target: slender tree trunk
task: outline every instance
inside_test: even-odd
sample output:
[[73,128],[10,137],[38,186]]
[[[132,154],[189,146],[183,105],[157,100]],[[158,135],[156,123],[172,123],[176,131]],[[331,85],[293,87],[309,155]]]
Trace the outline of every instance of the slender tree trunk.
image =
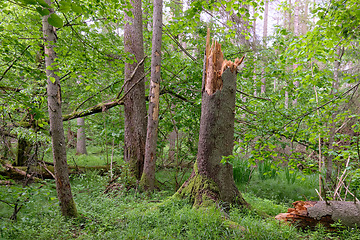
[[[295,0],[294,18],[294,34],[295,36],[299,36],[300,23],[299,20],[299,8],[300,8],[299,4],[300,4],[299,0]],[[299,87],[299,81],[295,81],[294,83],[294,87],[297,88]],[[297,97],[296,97],[293,102],[293,106],[296,106],[298,101]],[[294,71],[298,66],[298,64],[294,64],[293,67]]]
[[[267,0],[265,1],[264,12],[264,17],[263,34],[263,44],[265,48],[267,45],[267,40],[268,22],[268,15],[269,1]],[[261,94],[265,94],[266,90],[266,79],[264,78],[265,70],[264,72],[265,67],[263,67],[262,72],[262,76],[261,83],[262,81],[261,90]]]
[[[253,48],[256,48],[257,39],[256,32],[256,18],[254,17],[253,28]],[[253,9],[253,17],[254,15],[255,17],[256,12],[256,8],[254,6]]]
[[[341,60],[343,53],[342,48],[338,46],[336,57],[339,58],[335,60],[334,65],[334,80],[332,86],[333,88],[331,94],[334,95],[338,92],[339,88],[339,74],[340,70]],[[329,133],[328,148],[328,152],[332,151],[334,147],[333,145],[335,137],[336,126],[336,122],[334,120],[336,117],[338,112],[334,111],[331,115],[331,119],[333,120],[330,125]],[[327,154],[326,153],[324,162],[326,170],[326,181],[329,187],[332,183],[331,177],[332,179],[333,161],[333,156],[329,154]]]
[[[128,164],[131,175],[138,180],[141,178],[143,169],[144,162],[146,135],[146,114],[145,91],[145,83],[144,80],[138,83],[126,96],[124,102],[124,159]],[[129,79],[137,64],[139,62],[144,58],[143,38],[142,17],[142,5],[141,0],[129,0],[132,6],[131,10],[134,17],[132,18],[125,14],[125,19],[126,23],[124,27],[124,50],[132,57],[135,62],[131,64],[128,62],[125,63],[125,79]],[[140,78],[144,73],[144,67],[142,64],[137,70],[132,80],[127,83],[124,90],[126,91],[132,87]]]
[[290,32],[292,28],[291,23],[292,25],[292,13],[291,15],[292,4],[291,0],[289,0],[289,4],[288,19],[288,29]]
[[223,158],[232,154],[234,139],[235,95],[236,97],[236,66],[242,62],[237,59],[234,64],[230,61],[224,60],[220,44],[215,41],[211,49],[209,48],[210,39],[208,30],[206,54],[202,88],[202,104],[199,139],[197,159],[192,173],[189,179],[180,187],[175,196],[188,197],[193,201],[195,206],[198,205],[206,206],[215,202],[221,201],[227,203],[233,203],[241,205],[248,205],[236,187],[233,177],[232,164],[221,162]]
[[[50,125],[50,130],[52,141],[52,151],[53,155],[56,180],[56,188],[61,210],[63,216],[72,217],[77,217],[77,211],[75,203],[73,199],[69,178],[69,173],[66,154],[66,146],[63,125],[61,105],[61,90],[59,76],[57,75],[58,69],[55,60],[57,57],[54,48],[54,44],[56,44],[57,39],[55,27],[51,26],[48,22],[49,16],[54,13],[54,9],[49,9],[50,13],[49,15],[43,17],[43,33],[45,44],[45,59],[47,82],[48,109]],[[45,0],[48,5],[52,4],[50,0]]]
[[148,114],[147,134],[145,152],[144,169],[141,180],[141,186],[146,190],[151,192],[154,188],[155,178],[156,156],[157,139],[158,135],[159,107],[159,92],[160,88],[161,66],[161,54],[162,32],[162,0],[154,0],[153,25],[152,51],[151,70],[150,98]]
[[308,24],[307,26],[308,18],[308,12],[309,6],[308,8],[309,2],[308,0],[305,0],[304,7],[304,15],[303,20],[302,20],[300,25],[301,25],[302,34],[306,34],[308,30]]
[[77,134],[77,143],[76,154],[80,155],[82,154],[86,154],[87,156],[86,143],[86,136],[84,128],[85,123],[83,122],[85,121],[84,118],[77,118],[77,124],[79,128],[78,127]]
[[266,47],[267,38],[268,24],[268,15],[269,1],[267,0],[265,1],[264,12],[264,17],[263,34],[263,43]]

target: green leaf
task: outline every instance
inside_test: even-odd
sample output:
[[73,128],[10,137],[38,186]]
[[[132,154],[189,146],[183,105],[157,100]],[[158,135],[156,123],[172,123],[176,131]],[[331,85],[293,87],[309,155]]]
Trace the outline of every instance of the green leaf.
[[51,77],[49,78],[52,83],[54,84],[56,80],[54,77]]
[[29,5],[33,5],[37,4],[37,1],[35,0],[23,0],[24,3]]
[[61,1],[60,4],[59,12],[60,11],[64,13],[70,12],[69,11],[71,7],[70,3],[63,1]]
[[80,14],[84,11],[83,10],[81,6],[74,3],[71,4],[71,9],[76,13]]
[[50,8],[50,6],[43,0],[37,0],[38,4],[45,8]]
[[59,16],[54,13],[53,14],[52,13],[48,19],[48,23],[53,26],[59,28],[63,26],[63,21]]
[[42,16],[45,16],[50,14],[50,11],[48,9],[40,7],[36,7],[36,11]]

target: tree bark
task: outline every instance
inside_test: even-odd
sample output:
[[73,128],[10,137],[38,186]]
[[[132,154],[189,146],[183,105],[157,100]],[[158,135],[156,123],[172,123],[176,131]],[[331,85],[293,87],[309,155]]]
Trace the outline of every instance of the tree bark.
[[15,166],[25,166],[27,160],[28,160],[31,149],[30,143],[25,139],[21,137],[19,137],[18,140],[17,153],[17,157]]
[[[139,181],[141,177],[143,169],[144,162],[146,135],[146,114],[145,91],[145,82],[142,80],[128,93],[124,100],[124,132],[124,160],[128,163],[130,174]],[[134,59],[134,63],[130,64],[129,62],[125,62],[125,79],[129,79],[138,62],[144,58],[143,36],[142,19],[142,5],[141,0],[129,0],[133,8],[130,9],[134,17],[132,18],[125,14],[124,39],[124,49],[126,53],[130,54],[130,58]],[[138,69],[132,79],[124,87],[125,92],[135,83],[141,78],[144,73],[144,65],[142,64]]]
[[340,220],[344,226],[352,227],[360,225],[360,206],[359,202],[331,201],[327,203],[324,201],[298,201],[293,203],[294,208],[289,208],[287,213],[281,213],[274,217],[278,220],[285,221],[295,225],[296,226],[302,228],[307,228],[314,229],[316,225],[321,224],[328,228],[334,228],[330,225]]
[[[332,89],[331,94],[335,97],[339,89],[339,76],[340,70],[341,60],[343,53],[342,48],[340,45],[337,49],[336,55],[337,59],[334,62],[334,80],[332,84]],[[336,129],[336,122],[334,121],[338,113],[338,111],[333,111],[331,115],[331,120],[329,131],[329,137],[327,146],[328,148],[328,152],[331,152],[334,148],[334,144]],[[329,154],[325,154],[325,160],[324,162],[326,170],[326,174],[325,178],[328,185],[329,186],[333,185],[332,182],[333,160],[333,155]]]
[[236,95],[236,71],[238,66],[242,60],[235,59],[235,63],[223,59],[223,55],[221,51],[221,45],[215,41],[210,49],[209,45],[210,41],[208,29],[207,47],[206,50],[206,61],[204,69],[202,93],[202,103],[199,140],[197,159],[192,173],[189,179],[180,187],[175,196],[188,197],[193,201],[195,206],[206,206],[215,202],[221,201],[227,203],[233,203],[241,205],[248,205],[236,187],[233,177],[232,164],[221,162],[223,158],[232,154],[234,138],[235,97]]
[[87,156],[86,143],[86,137],[84,127],[84,118],[77,118],[77,124],[79,128],[78,127],[77,134],[77,141],[76,154],[80,155],[82,154],[86,154]]
[[162,0],[154,0],[153,25],[152,50],[151,71],[150,98],[148,114],[147,136],[146,140],[145,151],[144,168],[140,183],[144,190],[151,191],[154,189],[155,177],[156,157],[156,153],[158,132],[159,110],[160,83],[161,73],[161,54],[162,32]]
[[[50,126],[50,132],[52,140],[52,149],[56,180],[56,188],[62,214],[68,217],[77,217],[77,209],[72,195],[69,177],[66,152],[66,148],[62,117],[61,102],[61,90],[59,76],[57,75],[58,69],[55,60],[57,58],[56,53],[54,50],[54,44],[56,44],[57,39],[56,32],[56,28],[52,26],[48,23],[48,19],[52,13],[54,15],[54,11],[51,7],[49,15],[43,17],[43,33],[45,44],[45,59],[47,82],[47,95]],[[52,4],[50,0],[45,0],[48,5]]]

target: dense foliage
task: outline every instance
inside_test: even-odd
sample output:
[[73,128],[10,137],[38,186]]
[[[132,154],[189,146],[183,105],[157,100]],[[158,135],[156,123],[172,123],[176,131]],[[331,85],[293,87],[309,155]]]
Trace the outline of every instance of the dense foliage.
[[[359,145],[359,46],[360,4],[357,0],[316,2],[294,1],[302,10],[296,13],[294,3],[285,1],[280,4],[271,2],[284,23],[273,24],[273,31],[266,36],[258,33],[267,2],[254,0],[242,1],[207,1],[195,0],[186,2],[166,1],[164,13],[160,100],[157,158],[159,189],[168,191],[145,196],[132,189],[117,196],[102,194],[107,179],[92,172],[72,178],[79,210],[83,215],[79,219],[68,221],[58,215],[52,182],[41,188],[37,185],[24,188],[19,186],[1,187],[0,203],[9,207],[0,211],[2,220],[8,217],[17,202],[24,204],[18,223],[5,220],[1,228],[2,238],[37,238],[41,239],[74,237],[111,238],[226,238],[263,238],[276,239],[293,237],[299,233],[293,229],[260,220],[254,213],[246,213],[236,210],[230,213],[230,219],[249,229],[244,232],[235,227],[224,226],[221,214],[214,209],[207,210],[210,218],[195,210],[186,202],[167,200],[161,204],[153,203],[165,199],[185,181],[196,158],[201,105],[203,55],[207,28],[211,29],[212,36],[221,43],[225,58],[233,60],[245,55],[245,62],[239,67],[235,134],[234,155],[223,160],[233,164],[235,181],[251,202],[260,208],[269,203],[281,211],[276,204],[317,198],[314,188],[319,188],[325,198],[347,200],[360,196]],[[131,15],[129,1],[60,0],[51,5],[56,11],[48,22],[57,29],[58,41],[55,48],[62,90],[64,123],[68,141],[69,165],[114,165],[110,176],[120,174],[122,183],[126,182],[126,166],[123,162],[124,116],[121,104],[106,108],[105,103],[123,98],[124,66],[133,59],[125,53],[123,36],[124,14]],[[47,4],[42,0],[24,0],[0,1],[0,106],[1,164],[19,162],[19,154],[26,154],[28,167],[37,165],[36,160],[50,162],[50,138],[46,96],[46,76],[44,62],[45,55],[42,28],[42,16],[48,15]],[[74,132],[78,129],[74,120],[79,115],[85,115],[88,146],[92,146],[88,156],[74,156]],[[145,55],[145,73],[150,67],[152,24],[152,1],[143,1],[143,23]],[[320,229],[317,236],[303,235],[309,238],[322,239],[326,234]],[[25,141],[28,146],[23,153],[19,151],[20,141]],[[92,106],[102,106],[100,113],[92,113]],[[344,231],[338,237],[349,237],[350,232]],[[35,216],[37,211],[44,218]],[[319,180],[319,174],[327,182]]]

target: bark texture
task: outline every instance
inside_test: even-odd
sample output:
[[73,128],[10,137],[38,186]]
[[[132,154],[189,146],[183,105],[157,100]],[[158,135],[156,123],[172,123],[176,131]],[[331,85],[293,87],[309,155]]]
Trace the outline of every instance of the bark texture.
[[76,154],[80,155],[83,154],[87,154],[86,145],[86,137],[84,128],[85,122],[84,118],[77,118],[77,123],[78,127],[77,134],[77,141]]
[[[145,85],[144,81],[141,81],[127,94],[124,100],[124,111],[125,115],[124,128],[124,159],[128,164],[130,172],[137,180],[140,180],[143,170],[145,150],[146,132],[146,114],[145,91]],[[125,19],[126,23],[124,27],[124,49],[126,53],[130,54],[130,56],[135,62],[131,64],[128,62],[125,63],[125,79],[130,79],[126,84],[124,88],[125,92],[144,75],[144,65],[140,65],[132,79],[131,75],[137,65],[144,57],[143,35],[142,20],[142,5],[141,0],[129,0],[133,8],[131,10],[134,17],[132,18],[125,14]]]
[[160,83],[161,73],[161,54],[162,32],[162,0],[154,0],[153,25],[152,51],[151,70],[150,97],[148,115],[147,134],[145,150],[144,168],[141,180],[141,186],[146,190],[151,191],[154,189],[155,177],[156,157],[156,153],[158,132],[159,110]]
[[360,206],[359,202],[331,201],[327,203],[324,201],[298,201],[293,203],[294,208],[289,208],[287,213],[281,213],[275,217],[278,220],[285,221],[295,225],[302,228],[315,228],[316,224],[321,224],[328,228],[332,228],[332,224],[339,221],[345,226],[354,227],[355,225],[360,226]]
[[[48,18],[55,11],[49,8],[50,14],[43,17],[43,33],[45,44],[45,59],[47,82],[48,107],[50,126],[50,132],[52,140],[52,149],[56,180],[56,186],[58,198],[60,202],[61,211],[64,216],[73,217],[77,217],[77,210],[73,198],[70,185],[67,161],[66,152],[66,146],[63,126],[61,104],[61,90],[59,78],[57,74],[57,69],[55,60],[57,57],[54,48],[54,43],[55,45],[57,40],[56,33],[56,29],[48,23]],[[50,0],[45,0],[48,5],[52,4]]]
[[18,137],[17,155],[16,163],[15,166],[25,166],[26,163],[29,157],[29,156],[31,149],[30,143],[25,139],[21,137],[19,139]]
[[197,159],[192,173],[189,179],[181,186],[176,195],[183,197],[190,197],[194,204],[204,206],[219,201],[230,203],[235,203],[241,205],[247,205],[241,194],[238,190],[233,179],[233,172],[232,165],[228,163],[221,163],[222,158],[232,154],[234,138],[234,125],[235,107],[236,85],[236,68],[242,61],[237,59],[234,63],[223,59],[223,55],[221,51],[221,45],[215,41],[210,50],[209,45],[209,32],[208,34],[205,70],[206,72],[203,77],[202,102],[199,139]]

